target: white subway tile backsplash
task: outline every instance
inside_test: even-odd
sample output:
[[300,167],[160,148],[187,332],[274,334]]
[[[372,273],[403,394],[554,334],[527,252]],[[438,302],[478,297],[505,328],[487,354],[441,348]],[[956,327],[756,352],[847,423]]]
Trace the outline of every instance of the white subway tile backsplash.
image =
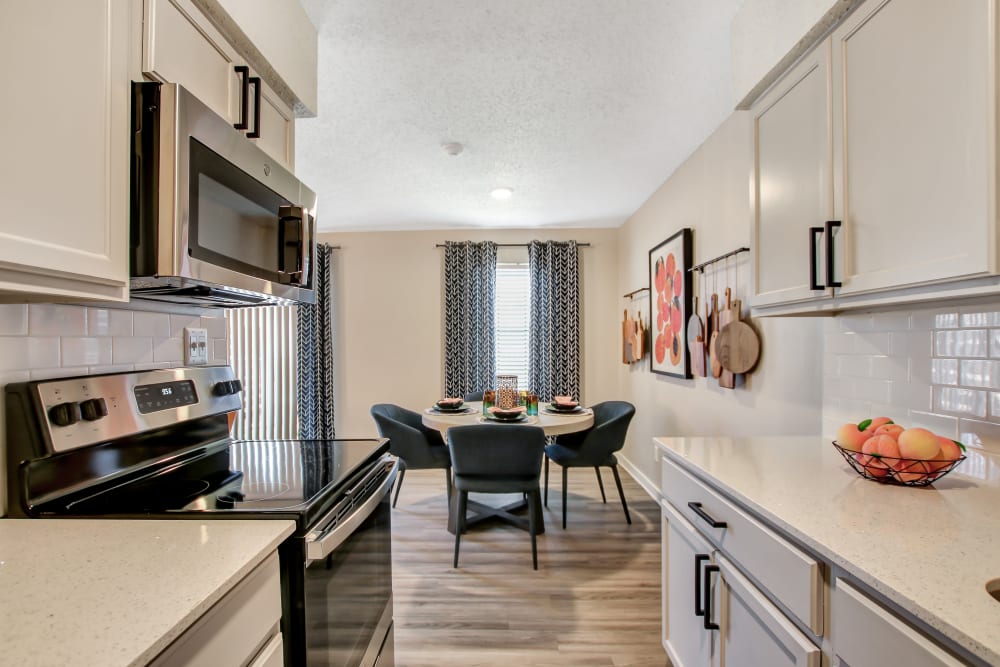
[[966,445],[979,447],[994,452],[1000,452],[1000,424],[970,419],[960,419],[959,424],[959,434],[958,439]]
[[910,314],[906,312],[886,312],[872,316],[872,330],[887,331],[906,331],[913,328]]
[[110,364],[112,359],[112,339],[108,338],[88,337],[84,338],[68,337],[62,337],[61,343],[62,364],[68,366],[88,366]]
[[909,380],[909,364],[907,359],[903,357],[875,356],[871,358],[871,377],[882,380],[905,381]]
[[29,326],[28,333],[32,336],[49,336],[70,335],[83,336],[87,335],[87,308],[80,306],[45,304],[30,304],[28,312],[29,318]]
[[862,400],[880,403],[888,403],[890,400],[890,388],[893,383],[887,381],[870,379],[856,379],[854,389],[856,397]]
[[907,332],[890,332],[890,355],[897,356],[928,359],[932,356],[933,339],[931,331],[911,331]]
[[90,373],[87,367],[75,367],[62,366],[58,367],[33,369],[30,372],[30,380],[36,381],[54,378],[66,377],[82,375],[86,375]]
[[133,335],[137,337],[144,336],[166,338],[170,337],[170,317],[168,314],[151,312],[140,312],[133,313]]
[[939,359],[930,360],[930,383],[941,385],[957,385],[959,376],[959,361],[956,359]]
[[129,372],[134,370],[134,365],[130,364],[112,364],[106,365],[93,366],[89,368],[89,373],[92,374],[115,373],[124,372]]
[[931,410],[931,386],[920,383],[898,382],[890,382],[889,398],[886,402],[892,405],[897,405],[902,409],[925,410]]
[[196,315],[170,315],[170,338],[184,338],[184,329],[188,327],[201,328],[201,318]]
[[854,354],[854,348],[855,334],[847,332],[827,332],[824,337],[824,354]]
[[1000,326],[1000,312],[994,311],[986,312],[978,311],[972,312],[963,312],[960,316],[960,326],[968,328],[980,328]]
[[212,317],[206,316],[201,316],[201,326],[207,329],[209,338],[214,338],[225,339],[227,336],[227,319],[223,316],[216,316]]
[[987,392],[968,389],[949,387],[933,387],[933,409],[940,412],[961,413],[969,416],[986,417]]
[[988,337],[986,329],[975,329],[972,330],[940,331],[935,333],[935,355],[943,357],[986,357],[988,352]]
[[993,358],[1000,358],[1000,329],[992,329],[990,332],[989,356]]
[[862,377],[868,377],[871,375],[872,361],[872,357],[864,355],[840,355],[838,358],[837,374],[841,376]]
[[961,360],[960,365],[960,374],[959,383],[964,386],[986,388],[996,387],[1000,382],[1000,361],[974,360]]
[[210,359],[210,363],[225,364],[229,363],[227,341],[224,339],[216,339],[211,341],[213,353]]
[[153,362],[152,342],[152,338],[144,337],[133,338],[119,337],[113,338],[113,364],[129,363],[136,364]]
[[88,313],[88,335],[93,336],[131,336],[133,332],[133,315],[132,311],[104,308],[89,308]]
[[28,304],[0,304],[0,336],[15,336],[26,335],[28,331]]
[[160,369],[171,368],[177,365],[171,362],[145,362],[135,364],[134,369],[136,371],[140,371]]
[[854,350],[854,354],[885,355],[890,354],[890,334],[885,332],[863,332],[855,334]]
[[953,328],[957,328],[959,323],[959,317],[957,313],[938,313],[934,315],[934,323],[933,328],[942,329]]
[[176,362],[179,366],[184,360],[184,354],[183,339],[179,338],[170,338],[168,339],[154,339],[153,344],[153,361],[158,362]]
[[[925,330],[929,331],[938,328],[943,328],[937,326],[938,322],[938,314],[927,311],[914,311],[909,314],[910,328],[913,330]],[[957,327],[957,315],[954,322]]]
[[837,318],[841,331],[855,332],[870,331],[873,327],[873,316],[870,314],[863,314],[859,315],[844,315]]

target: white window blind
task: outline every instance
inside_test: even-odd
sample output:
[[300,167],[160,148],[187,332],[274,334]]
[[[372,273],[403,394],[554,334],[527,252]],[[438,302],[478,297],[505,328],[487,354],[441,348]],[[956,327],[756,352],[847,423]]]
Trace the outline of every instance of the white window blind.
[[495,313],[496,353],[496,374],[513,374],[518,376],[518,388],[528,389],[528,341],[530,322],[530,287],[527,261],[506,262],[498,261],[496,272]]

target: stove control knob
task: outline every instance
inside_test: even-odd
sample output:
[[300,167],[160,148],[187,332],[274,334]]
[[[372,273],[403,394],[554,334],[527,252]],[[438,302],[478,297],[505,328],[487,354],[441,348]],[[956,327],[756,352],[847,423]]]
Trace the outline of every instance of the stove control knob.
[[231,395],[234,391],[231,381],[220,381],[213,386],[213,394],[217,396],[226,396]]
[[80,421],[81,417],[80,405],[75,402],[64,402],[56,405],[49,409],[48,414],[50,421],[57,426],[63,427],[71,425]]
[[241,380],[237,379],[230,382],[232,393],[239,393],[243,391],[243,386]]
[[106,402],[104,398],[94,398],[83,401],[80,405],[80,409],[83,419],[90,421],[96,421],[108,415],[108,410]]

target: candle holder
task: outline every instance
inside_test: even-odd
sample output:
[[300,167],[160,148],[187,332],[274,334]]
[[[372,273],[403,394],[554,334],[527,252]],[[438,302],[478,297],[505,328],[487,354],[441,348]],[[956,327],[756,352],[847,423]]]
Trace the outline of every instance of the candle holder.
[[518,404],[517,379],[517,375],[497,375],[497,383],[496,398],[498,407],[502,409],[511,409]]

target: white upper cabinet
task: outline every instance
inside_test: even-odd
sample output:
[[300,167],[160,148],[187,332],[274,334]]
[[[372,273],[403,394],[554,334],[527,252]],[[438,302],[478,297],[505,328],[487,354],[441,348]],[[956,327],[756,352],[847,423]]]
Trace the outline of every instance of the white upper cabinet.
[[996,0],[944,3],[933,0],[868,0],[754,104],[754,159],[751,198],[756,280],[753,304],[759,313],[829,310],[997,291],[996,128]]
[[239,128],[253,142],[288,169],[294,172],[294,115],[292,109],[239,54],[236,49],[191,0],[145,0],[142,67],[144,75],[153,80],[180,84],[220,115]]
[[128,283],[129,147],[129,94],[130,30],[134,3],[118,0],[78,0],[59,4],[57,12],[49,3],[5,2],[0,10],[0,84],[7,94],[0,108],[0,142],[4,153],[0,165],[0,198],[6,214],[0,220],[0,300],[126,300]]
[[[830,101],[829,45],[825,44],[816,49],[784,77],[753,109],[754,156],[753,205],[754,268],[756,291],[755,306],[800,301],[817,297],[817,291],[812,288],[824,265],[813,265],[809,258],[819,259],[822,239],[811,232],[811,228],[820,227],[833,216],[832,165],[832,129],[829,115]],[[810,280],[811,266],[816,275]],[[821,288],[818,296],[825,295]]]

